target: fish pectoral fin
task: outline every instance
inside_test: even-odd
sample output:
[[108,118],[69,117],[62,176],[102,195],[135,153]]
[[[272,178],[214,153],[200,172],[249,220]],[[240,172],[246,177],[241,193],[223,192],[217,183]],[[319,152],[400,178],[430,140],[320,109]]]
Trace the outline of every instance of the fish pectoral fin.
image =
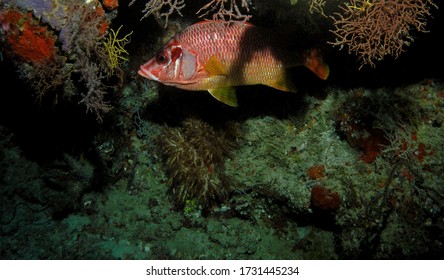
[[209,72],[212,76],[226,76],[228,75],[228,71],[227,68],[216,55],[214,55],[210,57],[210,58],[204,66],[204,69]]
[[296,87],[295,86],[291,81],[286,78],[282,78],[284,79],[280,79],[267,83],[266,84],[266,85],[282,91],[288,92],[292,92],[296,93],[297,91]]
[[233,107],[237,107],[238,106],[236,93],[235,88],[231,87],[224,87],[226,88],[221,88],[209,89],[208,92],[215,98],[219,101],[225,103],[225,104]]

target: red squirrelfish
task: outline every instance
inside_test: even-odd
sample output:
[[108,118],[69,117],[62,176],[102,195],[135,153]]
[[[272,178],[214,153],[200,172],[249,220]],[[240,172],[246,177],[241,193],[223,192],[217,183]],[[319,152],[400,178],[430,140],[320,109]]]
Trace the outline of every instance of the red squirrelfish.
[[149,79],[182,89],[195,91],[206,90],[219,101],[231,106],[237,106],[237,100],[234,86],[263,84],[283,91],[296,92],[295,88],[286,75],[286,68],[304,65],[324,81],[329,76],[329,70],[316,49],[303,52],[296,52],[286,46],[285,38],[274,33],[270,30],[258,27],[246,22],[205,21],[191,25],[176,35],[151,59],[140,67],[139,74]]

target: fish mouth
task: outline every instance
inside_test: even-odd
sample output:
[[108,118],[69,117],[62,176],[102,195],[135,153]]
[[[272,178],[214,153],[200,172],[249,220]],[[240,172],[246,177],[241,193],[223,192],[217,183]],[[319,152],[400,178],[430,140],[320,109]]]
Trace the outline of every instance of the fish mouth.
[[138,74],[142,76],[151,80],[158,81],[158,78],[154,76],[151,72],[146,70],[143,66],[141,66],[139,72],[138,70]]

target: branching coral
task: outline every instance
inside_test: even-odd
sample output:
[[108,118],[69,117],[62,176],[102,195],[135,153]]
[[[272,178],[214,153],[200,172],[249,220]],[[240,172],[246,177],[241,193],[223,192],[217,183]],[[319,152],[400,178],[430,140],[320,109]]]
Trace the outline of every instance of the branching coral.
[[[205,17],[210,14],[212,14],[212,20],[224,20],[228,21],[237,20],[248,21],[252,16],[248,14],[250,2],[246,0],[237,1],[235,0],[211,0],[208,4],[204,5],[196,14],[200,14],[200,17]],[[241,10],[246,10],[246,13],[245,13]],[[236,2],[241,2],[240,4]]]
[[111,109],[110,105],[106,102],[105,97],[108,91],[103,83],[104,79],[111,76],[116,70],[110,67],[109,60],[110,58],[102,42],[109,25],[105,14],[102,8],[94,9],[88,6],[81,5],[77,3],[71,3],[67,8],[71,17],[64,26],[60,34],[60,39],[63,43],[62,48],[67,54],[72,63],[73,71],[80,74],[80,81],[85,84],[86,90],[80,92],[81,98],[80,102],[86,106],[87,110],[95,113],[100,122],[102,119],[102,115]]
[[340,5],[341,12],[336,14],[332,17],[335,28],[332,32],[336,36],[336,40],[329,43],[335,46],[339,46],[342,49],[345,45],[348,49],[349,53],[355,53],[361,62],[361,67],[366,64],[375,67],[375,61],[381,60],[388,55],[397,58],[414,40],[412,33],[413,29],[419,32],[426,32],[427,18],[431,16],[430,7],[438,8],[431,0],[418,0],[414,1],[410,0],[353,0],[349,3]]
[[72,68],[68,66],[64,65],[65,61],[65,58],[58,56],[59,57],[45,61],[32,64],[32,67],[23,67],[22,72],[22,78],[28,81],[32,88],[34,89],[36,97],[41,101],[44,96],[51,92],[55,92],[55,103],[57,103],[59,98],[57,89],[64,87],[69,84]]
[[[251,5],[251,1],[243,0],[211,0],[211,1],[199,9],[196,14],[205,18],[209,15],[211,15],[213,20],[227,20],[225,21],[239,20],[246,21],[250,19],[249,9]],[[168,19],[172,14],[176,13],[182,16],[181,10],[186,6],[185,0],[149,0],[145,5],[145,7],[142,12],[144,14],[141,19],[153,15],[158,22],[163,24],[165,28],[168,26]],[[129,6],[133,5],[136,0],[132,0],[129,4]]]
[[326,0],[309,0],[309,13],[312,14],[317,13],[325,17],[327,17],[324,11],[324,8],[326,4]]
[[171,193],[176,203],[179,207],[183,207],[186,202],[190,200],[196,200],[202,207],[207,208],[225,199],[231,191],[231,187],[223,173],[223,162],[235,145],[235,141],[233,131],[237,129],[229,130],[216,129],[200,119],[190,118],[185,120],[180,128],[165,128],[163,133],[158,140],[158,148],[163,158],[166,171],[170,178],[169,180]]
[[119,32],[122,26],[115,31],[112,29],[110,29],[110,32],[103,43],[104,46],[107,52],[109,57],[108,64],[112,72],[117,69],[120,62],[123,62],[129,60],[123,55],[128,55],[128,53],[125,49],[125,45],[130,42],[129,36],[133,33],[131,32],[122,38],[118,38]]
[[[141,20],[151,15],[154,15],[156,19],[160,22],[164,21],[164,27],[167,27],[169,17],[175,12],[182,16],[181,11],[185,6],[184,0],[149,0],[146,4],[144,10],[141,12],[144,14]],[[129,6],[133,5],[136,0],[132,0],[129,4]]]

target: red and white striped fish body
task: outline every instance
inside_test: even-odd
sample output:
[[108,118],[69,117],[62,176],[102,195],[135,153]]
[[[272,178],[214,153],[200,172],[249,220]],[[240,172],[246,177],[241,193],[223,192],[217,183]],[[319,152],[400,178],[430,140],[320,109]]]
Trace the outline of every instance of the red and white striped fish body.
[[301,54],[296,53],[285,46],[285,40],[266,29],[257,27],[251,24],[243,22],[228,23],[220,21],[206,21],[189,26],[175,36],[150,60],[140,67],[139,74],[149,79],[158,81],[164,84],[187,90],[207,90],[220,101],[232,106],[238,106],[233,86],[262,84],[286,91],[296,91],[285,75],[287,68],[301,65],[305,65],[323,79],[327,78],[329,70],[315,50]]

